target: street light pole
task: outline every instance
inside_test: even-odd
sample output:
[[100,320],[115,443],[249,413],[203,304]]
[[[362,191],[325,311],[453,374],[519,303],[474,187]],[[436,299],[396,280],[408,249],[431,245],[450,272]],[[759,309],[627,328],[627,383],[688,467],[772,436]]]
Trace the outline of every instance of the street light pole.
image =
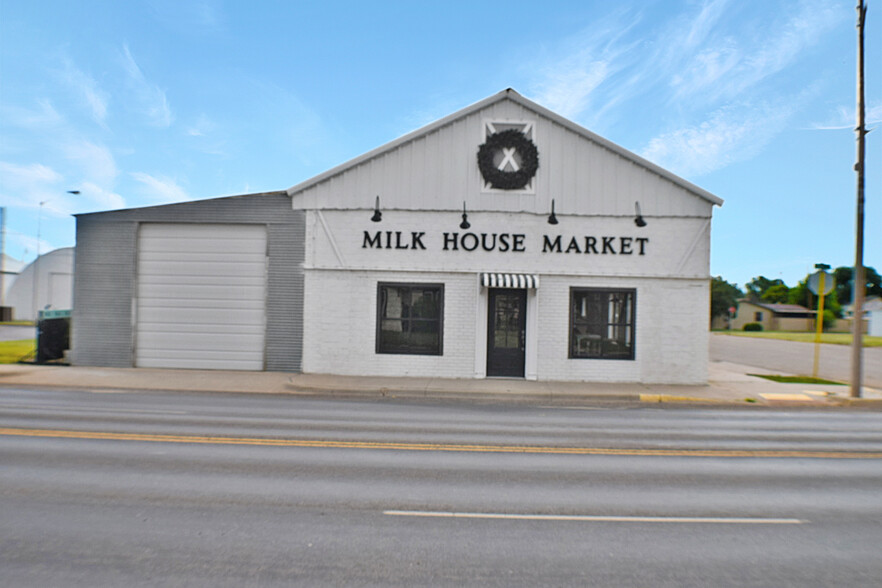
[[[33,267],[33,282],[32,286],[33,306],[34,320],[38,322],[39,318],[38,300],[39,292],[39,268],[41,256],[41,224],[43,206],[50,201],[47,200],[39,202],[37,233],[37,255]],[[79,195],[81,191],[75,190],[68,190],[67,193],[73,195]]]

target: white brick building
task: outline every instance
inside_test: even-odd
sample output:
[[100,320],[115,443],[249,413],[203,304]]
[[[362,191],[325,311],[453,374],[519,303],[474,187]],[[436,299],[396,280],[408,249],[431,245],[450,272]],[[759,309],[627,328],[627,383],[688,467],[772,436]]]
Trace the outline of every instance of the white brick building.
[[[79,216],[78,236],[88,248],[114,225],[126,224],[131,230],[116,233],[135,253],[131,273],[129,331],[121,327],[117,340],[132,339],[129,353],[97,348],[93,339],[102,319],[88,308],[99,301],[85,284],[104,274],[91,260],[100,254],[77,251],[73,361],[84,364],[282,369],[312,373],[470,378],[499,377],[607,382],[703,383],[707,376],[707,322],[711,209],[722,200],[530,101],[508,89],[284,192]],[[236,242],[252,252],[266,246],[266,270],[261,276],[259,261],[238,253]],[[252,302],[249,312],[238,313],[230,283]],[[218,297],[232,300],[210,312],[201,301]],[[245,332],[250,350],[249,360],[237,365]],[[182,252],[192,253],[192,264],[174,264]],[[188,228],[198,226],[203,238],[196,246]],[[247,234],[234,227],[244,225],[264,228]],[[195,319],[184,308],[206,310]],[[219,323],[235,325],[228,332]]]

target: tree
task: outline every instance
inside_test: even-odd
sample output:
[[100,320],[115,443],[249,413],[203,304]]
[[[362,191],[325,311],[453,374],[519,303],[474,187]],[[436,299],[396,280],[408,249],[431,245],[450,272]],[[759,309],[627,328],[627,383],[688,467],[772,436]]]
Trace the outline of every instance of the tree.
[[719,316],[723,316],[729,314],[729,308],[737,306],[737,300],[744,297],[742,290],[738,288],[736,284],[730,284],[721,277],[717,276],[712,278],[711,283],[711,318]]
[[766,291],[773,286],[784,285],[783,280],[779,279],[772,280],[762,276],[754,278],[745,285],[748,297],[754,302],[758,302],[762,300]]
[[770,303],[785,303],[788,301],[790,289],[783,283],[769,287],[761,296],[762,301]]
[[867,290],[866,292],[867,296],[877,296],[882,297],[882,277],[873,267],[864,266],[865,270],[865,275],[867,283]]
[[852,303],[852,283],[854,272],[853,267],[838,267],[832,272],[835,280],[835,290],[837,295],[837,299],[846,304]]
[[[852,285],[854,273],[854,268],[845,266],[836,268],[833,273],[836,283],[835,287],[838,301],[842,304],[851,304],[853,301],[853,297]],[[878,296],[882,297],[882,276],[879,275],[874,268],[865,266],[866,287],[865,296]]]
[[[806,276],[806,278],[798,283],[798,285],[790,289],[787,303],[800,305],[813,310],[817,310],[819,303],[819,297],[811,292],[807,285],[809,276]],[[836,318],[842,318],[842,310],[841,305],[837,299],[836,288],[825,297],[825,311],[830,310]]]

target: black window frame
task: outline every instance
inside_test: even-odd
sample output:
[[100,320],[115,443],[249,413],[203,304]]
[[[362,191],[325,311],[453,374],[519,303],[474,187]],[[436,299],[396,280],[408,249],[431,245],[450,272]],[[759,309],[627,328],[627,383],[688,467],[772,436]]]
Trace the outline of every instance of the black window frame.
[[[635,359],[636,355],[637,290],[633,288],[607,288],[585,287],[571,287],[569,299],[569,321],[568,354],[569,359],[584,359],[621,360],[630,361]],[[576,307],[576,299],[579,294],[590,294],[607,295],[607,301],[610,294],[622,294],[630,296],[630,322],[610,322],[604,319],[586,320],[577,318]],[[616,340],[600,336],[597,353],[590,353],[591,346],[589,343],[589,353],[582,354],[578,352],[577,327],[584,327],[597,326],[626,328],[629,332],[630,349],[628,355],[618,354],[609,354],[605,351],[609,348],[608,342]]]
[[[377,354],[416,355],[443,356],[444,311],[444,283],[389,282],[377,282],[375,349]],[[406,289],[410,292],[417,290],[435,290],[437,298],[437,308],[438,316],[433,319],[409,317],[384,317],[384,288],[391,288]],[[411,328],[415,322],[437,322],[438,336],[437,349],[429,350],[422,348],[409,348],[405,346],[393,346],[384,341],[382,327],[383,321],[396,320],[402,321],[402,327],[406,324]]]

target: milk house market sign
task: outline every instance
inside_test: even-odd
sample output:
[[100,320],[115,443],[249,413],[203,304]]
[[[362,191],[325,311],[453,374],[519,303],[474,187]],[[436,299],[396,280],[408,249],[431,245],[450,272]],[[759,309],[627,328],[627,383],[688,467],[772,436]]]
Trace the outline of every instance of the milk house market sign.
[[577,236],[551,235],[545,234],[535,242],[531,242],[527,235],[522,233],[504,233],[442,232],[428,238],[425,231],[370,231],[364,230],[362,241],[362,249],[392,250],[441,251],[460,251],[471,252],[478,251],[510,253],[519,253],[538,250],[543,253],[601,255],[646,255],[650,238],[627,236],[599,236],[587,235]]
[[[644,237],[591,235],[571,236],[543,234],[540,240],[533,241],[525,233],[508,233],[440,232],[429,237],[425,231],[372,231],[364,230],[362,240],[362,249],[392,250],[489,252],[522,253],[529,251],[540,251],[544,253],[570,254],[642,256],[646,254],[649,239]],[[494,130],[479,147],[477,154],[478,167],[485,182],[492,188],[502,190],[519,190],[527,187],[535,175],[539,165],[538,148],[522,130],[512,129],[498,131]],[[462,229],[469,229],[464,208]],[[381,217],[377,208],[373,221],[379,221]]]

